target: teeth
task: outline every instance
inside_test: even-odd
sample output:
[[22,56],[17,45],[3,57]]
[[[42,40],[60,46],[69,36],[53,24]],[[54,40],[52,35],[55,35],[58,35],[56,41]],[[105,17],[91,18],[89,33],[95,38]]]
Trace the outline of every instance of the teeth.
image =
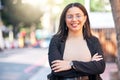
[[77,26],[77,24],[72,24],[72,26]]

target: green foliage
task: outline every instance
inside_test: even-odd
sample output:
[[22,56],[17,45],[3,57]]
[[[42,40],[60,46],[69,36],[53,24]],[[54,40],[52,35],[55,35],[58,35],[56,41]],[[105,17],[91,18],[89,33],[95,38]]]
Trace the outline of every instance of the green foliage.
[[29,4],[24,4],[20,1],[22,0],[17,0],[17,2],[15,3],[12,2],[15,0],[1,0],[1,1],[3,8],[1,12],[1,16],[2,20],[6,26],[12,25],[13,26],[14,38],[16,34],[20,31],[21,27],[18,25],[22,23],[24,27],[28,27],[32,24],[34,24],[32,23],[36,24],[40,23],[40,17],[42,16],[43,12],[39,11],[41,10],[37,8],[32,6]]
[[84,3],[84,0],[64,0],[63,4],[64,2],[64,5],[66,5],[70,3],[78,2],[84,5],[85,1]]
[[93,12],[107,12],[111,10],[108,10],[104,7],[107,6],[110,4],[107,2],[110,2],[106,0],[106,3],[105,0],[90,0],[90,10]]
[[63,8],[64,9],[65,6],[71,3],[78,2],[84,5],[85,3],[85,1],[83,0],[63,0],[63,2],[61,6],[61,12]]
[[13,0],[2,0],[2,5],[3,3],[4,9],[2,11],[2,17],[3,23],[4,21],[6,25],[7,25],[11,24],[15,26],[22,22],[23,23],[25,24],[23,25],[29,26],[27,25],[31,25],[31,23],[39,23],[40,19],[41,15],[42,17],[42,12],[40,12],[40,10],[34,7],[30,7],[32,6],[28,4],[22,4],[21,1],[22,0],[20,0],[16,3],[14,5]]

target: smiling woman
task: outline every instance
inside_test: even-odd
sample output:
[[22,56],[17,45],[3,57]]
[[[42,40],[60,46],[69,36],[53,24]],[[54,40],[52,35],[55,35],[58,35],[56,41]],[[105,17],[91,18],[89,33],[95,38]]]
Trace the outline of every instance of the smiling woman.
[[99,40],[91,33],[89,17],[87,12],[84,6],[80,3],[69,3],[64,9],[61,15],[60,19],[58,32],[52,37],[49,47],[48,56],[49,61],[51,69],[52,70],[50,75],[48,75],[49,80],[102,80],[99,75],[104,72],[105,67],[105,63],[103,55],[103,53]]

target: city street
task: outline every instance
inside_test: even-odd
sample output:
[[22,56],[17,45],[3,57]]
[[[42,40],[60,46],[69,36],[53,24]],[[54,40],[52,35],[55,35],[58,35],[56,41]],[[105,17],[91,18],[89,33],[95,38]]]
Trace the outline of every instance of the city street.
[[[50,42],[53,42],[52,49],[56,50],[56,49],[60,48],[61,52],[65,52],[61,49],[63,48],[63,49],[67,47],[67,49],[65,53],[69,53],[65,56],[64,56],[66,60],[72,59],[81,60],[79,61],[84,60],[82,61],[88,60],[88,57],[91,61],[94,57],[90,57],[89,58],[89,54],[85,53],[88,52],[83,48],[87,46],[89,52],[93,51],[97,53],[97,51],[100,52],[102,48],[104,50],[102,50],[104,57],[105,62],[106,60],[106,67],[104,72],[100,74],[101,78],[104,80],[120,80],[118,76],[120,76],[118,73],[119,73],[118,68],[120,65],[115,63],[115,61],[120,61],[119,59],[120,55],[119,51],[120,45],[119,46],[120,36],[120,9],[119,4],[120,6],[120,0],[42,0],[0,0],[0,80],[47,80],[47,76],[51,71],[49,64],[48,57],[48,49]],[[90,63],[93,67],[87,66],[91,68],[86,68],[86,65],[83,65],[86,70],[84,70],[81,73],[82,77],[84,75],[98,75],[102,68],[98,61],[94,62],[96,63],[90,61]],[[70,38],[70,42],[71,44],[67,46],[62,45],[58,42],[61,40],[57,40],[56,35],[59,36],[59,34],[61,39],[65,37],[68,42],[67,44],[69,44],[69,36]],[[60,65],[55,62],[54,64],[54,61],[52,66],[54,70],[58,69],[58,68],[62,69]],[[56,53],[50,58],[52,59],[57,55],[56,59],[60,57],[62,57],[57,54],[57,51],[52,51]],[[88,41],[86,36],[90,37],[94,36],[99,39],[97,40],[93,38],[89,38]],[[76,74],[81,71],[76,69]],[[87,70],[91,72],[93,73],[87,73],[86,74]],[[78,67],[83,66],[78,63]],[[89,43],[93,45],[93,46],[89,46],[88,42]],[[79,39],[84,42],[78,42]],[[95,60],[99,59],[95,56]],[[76,57],[78,53],[79,54],[77,59]],[[75,49],[75,51],[79,50],[78,52],[74,52]],[[72,5],[72,7],[73,8],[67,6],[69,6]],[[76,66],[73,63],[73,67]],[[55,35],[55,40],[53,39],[54,37]],[[99,44],[96,44],[98,42],[99,40]],[[89,41],[89,40],[93,40],[94,41]],[[101,49],[96,49],[99,48],[100,48],[101,46]],[[95,49],[94,47],[94,43],[95,45]],[[75,53],[74,55],[71,53]],[[89,62],[85,62],[86,64]],[[86,39],[84,39],[85,36]],[[53,41],[50,40],[52,39]],[[73,43],[75,42],[76,44]],[[94,64],[97,63],[99,64]]]
[[[46,80],[46,76],[50,71],[48,64],[47,57],[47,49],[33,48],[25,48],[21,49],[17,49],[9,50],[5,50],[2,52],[0,52],[0,80]],[[40,73],[39,74],[39,75],[36,74]]]
[[[50,73],[50,69],[48,63],[48,54],[47,56],[48,49],[34,48],[23,48],[21,49],[17,49],[5,50],[2,52],[0,52],[0,80],[47,80],[46,76]],[[111,74],[111,72],[113,72],[117,71],[117,68],[115,63],[107,63],[105,71],[101,76],[103,79],[104,80],[110,80]]]

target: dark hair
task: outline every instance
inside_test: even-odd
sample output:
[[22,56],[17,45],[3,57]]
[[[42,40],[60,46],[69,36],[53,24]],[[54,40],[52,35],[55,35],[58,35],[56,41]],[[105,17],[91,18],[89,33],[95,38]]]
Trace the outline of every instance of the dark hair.
[[84,15],[88,16],[87,17],[85,24],[84,22],[83,31],[83,35],[84,39],[85,39],[92,36],[90,28],[90,23],[87,11],[83,5],[79,3],[71,3],[67,5],[64,9],[60,17],[60,21],[58,30],[57,35],[59,35],[59,37],[65,40],[66,39],[68,35],[68,31],[67,26],[65,20],[66,14],[69,8],[73,7],[77,7],[83,11]]

